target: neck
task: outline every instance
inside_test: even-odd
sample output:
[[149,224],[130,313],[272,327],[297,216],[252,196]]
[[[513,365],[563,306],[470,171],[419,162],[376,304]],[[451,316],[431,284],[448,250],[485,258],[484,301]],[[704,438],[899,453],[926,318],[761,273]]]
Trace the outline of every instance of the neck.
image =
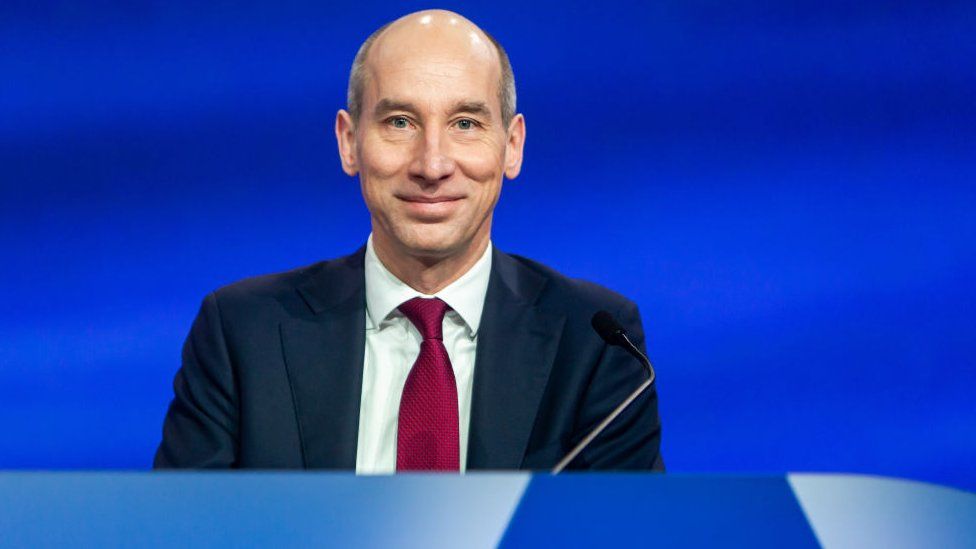
[[373,246],[378,258],[392,274],[415,290],[427,295],[433,295],[458,279],[473,267],[484,253],[489,241],[489,234],[479,235],[460,251],[442,257],[436,256],[419,256],[401,252],[374,232],[373,237]]

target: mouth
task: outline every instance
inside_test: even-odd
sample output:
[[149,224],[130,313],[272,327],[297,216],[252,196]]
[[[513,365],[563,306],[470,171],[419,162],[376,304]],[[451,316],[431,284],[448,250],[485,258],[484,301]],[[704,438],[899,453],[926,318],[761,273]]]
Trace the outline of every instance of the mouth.
[[423,221],[434,222],[442,220],[450,216],[459,205],[465,197],[458,195],[429,196],[423,195],[396,195],[396,198],[404,203],[407,211],[412,216]]
[[449,195],[441,196],[406,195],[397,195],[397,198],[405,202],[425,204],[434,204],[457,201],[463,199],[463,196],[453,196]]

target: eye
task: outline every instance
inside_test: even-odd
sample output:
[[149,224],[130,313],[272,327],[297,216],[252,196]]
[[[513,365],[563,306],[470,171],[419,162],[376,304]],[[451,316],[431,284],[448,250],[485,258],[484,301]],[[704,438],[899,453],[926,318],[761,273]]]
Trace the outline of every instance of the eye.
[[406,117],[401,116],[397,116],[390,119],[389,122],[394,128],[401,129],[405,129],[409,127],[409,122]]
[[458,129],[463,130],[469,130],[475,128],[475,122],[469,119],[462,119],[457,121],[456,125],[457,125]]

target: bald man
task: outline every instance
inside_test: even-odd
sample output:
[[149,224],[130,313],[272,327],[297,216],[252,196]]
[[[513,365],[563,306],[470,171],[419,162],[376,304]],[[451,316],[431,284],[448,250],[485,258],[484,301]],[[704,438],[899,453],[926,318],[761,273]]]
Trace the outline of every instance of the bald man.
[[[491,244],[492,215],[504,178],[514,179],[520,172],[526,131],[524,115],[516,113],[515,79],[506,53],[496,41],[461,15],[436,9],[409,14],[377,30],[360,47],[350,75],[347,110],[338,111],[334,128],[343,171],[358,178],[373,228],[363,247],[352,255],[277,274],[248,279],[219,289],[206,296],[186,342],[154,466],[161,468],[305,468],[353,470],[363,474],[414,471],[550,469],[646,377],[639,363],[619,348],[607,346],[588,324],[599,309],[614,313],[640,348],[644,338],[637,307],[624,297],[589,282],[570,279],[536,262],[501,252]],[[568,465],[570,469],[663,469],[656,393],[653,385]]]

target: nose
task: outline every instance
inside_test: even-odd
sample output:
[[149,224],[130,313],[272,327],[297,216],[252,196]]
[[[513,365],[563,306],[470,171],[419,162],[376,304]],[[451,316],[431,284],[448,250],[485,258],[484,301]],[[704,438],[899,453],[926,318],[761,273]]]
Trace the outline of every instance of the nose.
[[419,140],[410,169],[411,177],[426,186],[436,184],[450,178],[456,169],[456,164],[448,149],[449,144],[445,142],[440,132],[427,129],[423,135],[423,139]]

